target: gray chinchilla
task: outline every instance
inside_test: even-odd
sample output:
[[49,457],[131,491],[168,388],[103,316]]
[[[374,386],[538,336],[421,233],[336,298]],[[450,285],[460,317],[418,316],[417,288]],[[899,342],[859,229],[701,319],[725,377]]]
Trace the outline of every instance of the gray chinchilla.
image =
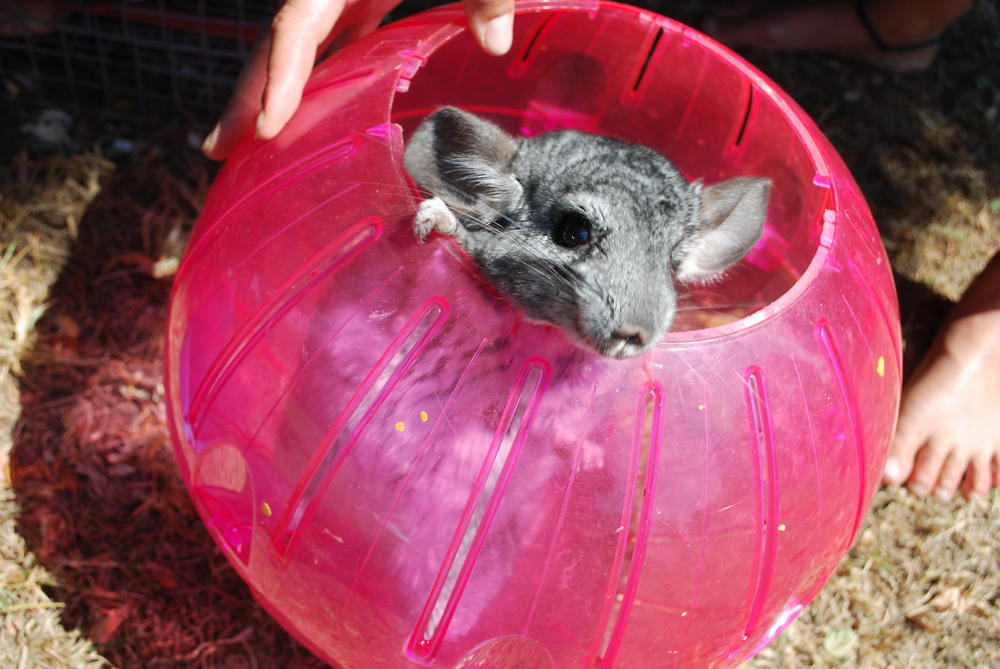
[[435,197],[422,202],[413,225],[421,241],[434,229],[451,236],[478,264],[488,280],[519,306],[530,319],[553,323],[586,348],[616,359],[639,355],[654,347],[672,324],[676,310],[676,282],[710,282],[739,259],[760,239],[771,183],[767,178],[740,177],[710,186],[687,182],[670,162],[654,150],[607,137],[570,130],[555,131],[532,138],[515,138],[486,120],[448,106],[430,115],[415,132],[405,150],[405,166],[420,186]]

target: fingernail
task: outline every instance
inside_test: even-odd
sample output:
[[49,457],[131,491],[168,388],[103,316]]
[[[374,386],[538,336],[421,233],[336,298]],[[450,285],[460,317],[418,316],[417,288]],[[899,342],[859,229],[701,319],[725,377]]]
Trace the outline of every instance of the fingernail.
[[255,134],[259,139],[261,136],[262,130],[265,123],[265,115],[263,110],[257,115],[255,130]]
[[511,47],[513,36],[513,24],[514,16],[513,12],[509,12],[500,16],[487,21],[483,29],[483,43],[488,50],[495,55],[502,55],[507,53]]
[[984,496],[981,492],[974,490],[968,494],[968,498],[970,502],[977,502],[983,500]]
[[201,147],[202,151],[206,153],[210,152],[214,148],[220,133],[220,127],[217,123],[214,128],[210,132],[203,141]]
[[936,498],[942,501],[950,501],[953,496],[953,491],[948,489],[943,486],[939,486],[934,493]]
[[914,483],[909,486],[910,491],[914,494],[918,496],[924,497],[928,495],[929,491],[927,487],[923,484],[919,483]]
[[897,484],[899,480],[901,467],[898,461],[894,458],[889,458],[886,463],[884,471],[884,478],[891,484]]

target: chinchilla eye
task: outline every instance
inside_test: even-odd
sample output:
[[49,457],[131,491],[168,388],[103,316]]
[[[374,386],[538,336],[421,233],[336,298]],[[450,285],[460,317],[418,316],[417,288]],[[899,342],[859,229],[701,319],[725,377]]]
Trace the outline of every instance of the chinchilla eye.
[[558,217],[552,232],[553,241],[561,246],[569,248],[576,248],[587,244],[591,241],[592,231],[590,220],[584,214],[574,211],[567,211],[561,213]]

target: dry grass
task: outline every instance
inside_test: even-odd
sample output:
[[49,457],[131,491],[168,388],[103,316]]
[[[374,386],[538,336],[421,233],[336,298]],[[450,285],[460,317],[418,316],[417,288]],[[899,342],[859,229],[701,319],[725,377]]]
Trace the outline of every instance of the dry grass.
[[43,588],[54,584],[52,574],[38,562],[16,530],[17,506],[11,484],[10,455],[21,403],[15,376],[22,374],[21,356],[33,345],[35,324],[44,313],[49,290],[68,256],[69,243],[78,228],[80,218],[95,195],[100,174],[111,166],[91,156],[79,156],[66,159],[54,159],[48,168],[38,170],[28,166],[22,158],[7,170],[3,198],[0,202],[2,256],[0,260],[0,462],[3,474],[0,484],[0,617],[0,665],[7,667],[86,667],[103,665],[90,642],[77,631],[67,633],[60,624],[60,612],[65,603],[52,600]]
[[746,665],[746,669],[769,669],[791,667],[931,668],[996,667],[1000,662],[1000,560],[996,543],[1000,501],[996,493],[979,504],[956,502],[949,504],[918,499],[900,490],[882,489],[856,543],[821,594],[779,638]]
[[0,667],[290,666],[319,665],[261,611],[211,542],[190,503],[172,457],[162,409],[161,345],[169,278],[210,180],[211,166],[187,149],[164,153],[158,146],[185,146],[174,137],[162,138],[119,166],[93,155],[31,158],[19,153],[7,168],[1,213],[7,254],[0,281],[8,311],[2,321],[4,391],[3,422],[5,472],[0,533],[0,617],[11,634],[0,634]]
[[[117,165],[94,154],[38,157],[16,154],[0,175],[0,465],[0,666],[8,667],[314,667],[320,665],[261,612],[207,536],[176,473],[162,419],[160,353],[170,270],[203,198],[212,170],[175,135],[165,134]],[[813,113],[842,152],[875,210],[899,276],[909,363],[921,354],[952,301],[1000,245],[1000,23],[996,3],[984,2],[949,35],[940,62],[924,75],[897,77],[820,56],[750,55]],[[919,500],[899,490],[882,490],[860,538],[823,593],[781,637],[747,665],[754,668],[854,667],[937,668],[1000,666],[1000,495],[975,504]]]

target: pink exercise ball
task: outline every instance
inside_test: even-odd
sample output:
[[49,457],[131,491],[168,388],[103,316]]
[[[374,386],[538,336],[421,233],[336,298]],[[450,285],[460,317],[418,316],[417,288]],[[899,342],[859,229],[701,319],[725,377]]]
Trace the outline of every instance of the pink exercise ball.
[[[469,37],[460,7],[446,7],[391,24],[340,52],[315,69],[296,117],[274,141],[244,140],[215,180],[176,280],[170,308],[166,359],[167,403],[177,459],[198,510],[227,557],[271,615],[320,657],[341,669],[416,667],[531,669],[735,666],[772,640],[820,590],[854,539],[879,482],[898,407],[901,352],[898,314],[889,266],[869,211],[847,168],[814,124],[784,92],[741,58],[689,27],[633,7],[586,0],[519,2],[513,50],[501,59],[484,54]],[[486,283],[446,236],[419,244],[410,227],[419,197],[401,163],[405,141],[424,116],[446,103],[480,114],[522,135],[571,126],[650,145],[670,157],[687,177],[711,183],[738,175],[768,176],[774,183],[763,238],[747,257],[718,284],[685,287],[678,326],[652,352],[634,359],[611,360],[580,350],[558,329],[528,322]]]

